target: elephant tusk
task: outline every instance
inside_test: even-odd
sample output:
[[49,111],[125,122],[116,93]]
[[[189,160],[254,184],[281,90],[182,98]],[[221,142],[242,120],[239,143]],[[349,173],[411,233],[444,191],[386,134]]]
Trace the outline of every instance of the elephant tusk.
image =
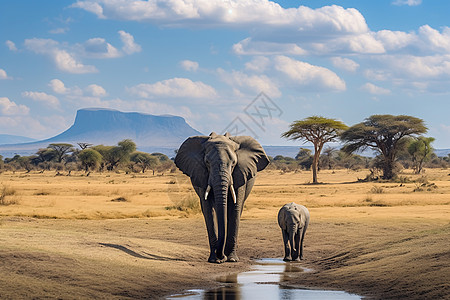
[[205,200],[207,200],[209,192],[210,192],[211,188],[211,187],[209,184],[206,189],[205,195],[204,199],[205,197]]
[[230,185],[230,189],[234,203],[235,204],[237,203],[236,196],[233,186],[234,185]]

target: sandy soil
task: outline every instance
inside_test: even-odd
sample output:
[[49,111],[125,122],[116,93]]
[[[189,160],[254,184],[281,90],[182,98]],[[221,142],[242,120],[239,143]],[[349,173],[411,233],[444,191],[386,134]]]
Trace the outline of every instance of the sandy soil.
[[[283,257],[281,234],[275,220],[280,205],[294,200],[309,207],[311,214],[311,223],[305,238],[305,259],[301,264],[315,271],[311,273],[299,273],[293,277],[286,278],[285,285],[300,287],[339,289],[375,299],[450,299],[450,247],[450,177],[446,169],[427,174],[428,183],[423,190],[414,192],[418,183],[357,183],[355,179],[364,177],[364,172],[322,172],[319,178],[328,184],[308,185],[310,173],[282,174],[274,171],[262,172],[244,211],[240,230],[239,247],[240,263],[207,264],[208,248],[205,226],[201,215],[188,211],[166,210],[177,198],[192,199],[188,183],[180,174],[160,176],[135,176],[120,174],[101,174],[88,178],[80,176],[56,177],[52,174],[2,174],[0,179],[3,185],[14,191],[6,198],[14,204],[0,206],[0,299],[85,298],[112,299],[142,298],[157,299],[192,288],[211,288],[220,284],[214,280],[219,276],[248,270],[255,258]],[[120,196],[125,197],[125,202],[110,201]],[[373,192],[374,185],[382,189],[382,193]],[[437,187],[427,188],[433,182]]]

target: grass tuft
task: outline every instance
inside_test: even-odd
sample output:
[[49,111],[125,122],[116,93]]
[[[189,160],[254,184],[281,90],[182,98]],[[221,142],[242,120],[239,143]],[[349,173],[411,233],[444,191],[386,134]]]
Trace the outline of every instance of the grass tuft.
[[176,210],[184,212],[188,214],[197,214],[201,212],[201,208],[200,206],[199,199],[196,197],[191,196],[193,197],[188,197],[181,199],[177,200],[173,200],[171,201],[175,204],[174,205],[165,207],[166,210]]
[[373,186],[370,191],[373,194],[380,194],[384,193],[384,191],[382,187]]

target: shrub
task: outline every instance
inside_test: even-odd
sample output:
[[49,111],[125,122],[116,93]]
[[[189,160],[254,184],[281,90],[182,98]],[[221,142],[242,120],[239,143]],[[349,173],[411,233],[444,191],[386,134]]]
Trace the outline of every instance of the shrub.
[[15,195],[17,191],[7,186],[5,186],[3,185],[0,189],[0,205],[5,205],[18,204],[18,201],[14,199],[9,199],[9,196]]

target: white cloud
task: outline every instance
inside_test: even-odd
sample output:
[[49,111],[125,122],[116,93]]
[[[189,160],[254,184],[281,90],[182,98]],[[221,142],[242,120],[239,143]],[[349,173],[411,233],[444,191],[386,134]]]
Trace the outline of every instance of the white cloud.
[[141,46],[135,43],[134,38],[132,35],[122,30],[118,32],[123,43],[122,51],[129,55],[134,53],[141,52],[142,49]]
[[199,63],[194,61],[188,60],[184,60],[180,62],[181,67],[185,70],[188,71],[197,71],[199,67]]
[[354,61],[350,59],[341,57],[335,57],[331,58],[331,60],[332,64],[336,67],[350,72],[354,72],[358,69],[360,65]]
[[18,105],[14,102],[10,100],[6,97],[0,97],[0,111],[2,115],[11,116],[29,115],[28,114],[30,109],[26,106],[20,104]]
[[25,39],[25,45],[27,49],[36,53],[46,55],[50,57],[54,62],[59,69],[65,72],[77,74],[90,73],[97,72],[97,69],[93,66],[83,64],[75,59],[73,55],[62,49],[58,42],[50,39],[40,39],[35,38],[31,39]]
[[383,95],[390,94],[391,91],[387,89],[380,87],[377,86],[371,83],[366,83],[360,88],[363,90],[375,95]]
[[140,45],[136,44],[132,35],[123,31],[118,32],[123,43],[122,51],[119,50],[104,39],[99,37],[89,39],[83,43],[79,43],[72,45],[65,43],[60,43],[51,39],[42,39],[36,38],[30,39],[26,39],[24,43],[27,49],[38,54],[46,55],[51,58],[59,69],[65,72],[77,74],[92,73],[98,72],[97,67],[90,65],[85,65],[80,61],[80,57],[101,59],[122,57],[124,54],[132,54],[141,51]]
[[447,54],[450,52],[450,27],[444,27],[442,33],[428,25],[424,25],[419,28],[418,35],[422,43],[422,47],[431,52],[435,52]]
[[95,97],[103,97],[107,95],[107,94],[104,88],[100,86],[95,84],[90,84],[86,89],[87,92],[91,95]]
[[90,73],[94,73],[98,72],[97,67],[89,65],[85,65],[75,59],[72,55],[67,52],[63,50],[56,50],[53,54],[53,58],[58,68],[63,71],[70,73],[79,74]]
[[104,19],[105,17],[103,14],[103,9],[101,5],[97,3],[88,1],[79,1],[75,3],[70,7],[75,7],[83,9],[92,13],[96,14],[99,18]]
[[198,81],[194,82],[189,79],[185,78],[173,78],[166,80],[160,81],[153,84],[147,84],[143,83],[130,88],[129,89],[130,92],[139,96],[143,98],[166,97],[187,98],[217,98],[217,93],[214,88],[202,82]]
[[118,50],[113,46],[111,44],[107,43],[105,39],[101,38],[92,38],[80,45],[75,45],[79,52],[80,51],[83,56],[93,58],[116,58],[122,56],[119,50]]
[[10,51],[18,51],[17,47],[16,47],[15,43],[9,40],[8,39],[5,43]]
[[64,94],[68,92],[68,89],[67,89],[62,81],[58,79],[54,79],[50,81],[49,85],[53,91],[54,92],[60,94]]
[[5,70],[1,69],[0,70],[0,80],[5,79],[10,79],[10,76],[9,78]]
[[346,83],[338,75],[330,70],[323,67],[313,65],[284,56],[277,56],[274,61],[275,63],[275,69],[285,75],[295,86],[300,87],[304,90],[337,91],[342,91],[346,89]]
[[440,55],[419,57],[410,55],[390,55],[388,56],[384,56],[377,58],[378,62],[382,63],[385,71],[390,73],[392,77],[420,79],[450,80],[450,55]]
[[251,71],[258,72],[256,73],[261,73],[265,71],[269,66],[271,63],[269,58],[262,56],[258,56],[256,57],[255,57],[250,61],[246,63],[245,64],[245,69]]
[[232,48],[233,52],[238,55],[272,55],[276,54],[297,55],[304,55],[308,52],[294,43],[281,43],[262,41],[253,41],[252,38],[247,38],[233,45]]
[[269,1],[212,0],[208,1],[200,0],[172,1],[147,1],[137,0],[131,1],[125,0],[107,1],[97,0],[95,1],[78,1],[71,7],[77,7],[93,13],[102,18],[106,18],[139,21],[155,22],[159,24],[199,26],[211,25],[233,27],[241,27],[250,25],[262,27],[277,27],[294,31],[298,33],[309,31],[316,29],[330,33],[339,32],[367,32],[367,26],[363,16],[354,8],[345,9],[336,5],[313,9],[303,6],[296,8],[285,9],[275,2]]
[[394,5],[403,6],[401,5],[415,6],[420,5],[422,2],[422,0],[396,0],[391,3]]
[[388,70],[380,70],[372,69],[368,69],[364,71],[364,75],[367,79],[371,80],[382,81],[388,80],[389,75],[387,71]]
[[234,71],[228,72],[220,68],[216,71],[222,81],[234,88],[234,93],[237,95],[243,96],[241,90],[251,92],[256,95],[262,92],[266,93],[270,97],[280,97],[281,93],[276,84],[273,80],[265,75],[249,75],[240,71]]
[[25,91],[26,92],[22,92],[22,96],[28,98],[41,102],[48,106],[52,108],[59,109],[60,103],[57,97],[53,96],[43,92],[39,92]]
[[394,50],[398,50],[417,43],[417,36],[413,33],[407,33],[400,31],[381,30],[376,33],[376,39],[382,43],[384,48],[391,51]]

